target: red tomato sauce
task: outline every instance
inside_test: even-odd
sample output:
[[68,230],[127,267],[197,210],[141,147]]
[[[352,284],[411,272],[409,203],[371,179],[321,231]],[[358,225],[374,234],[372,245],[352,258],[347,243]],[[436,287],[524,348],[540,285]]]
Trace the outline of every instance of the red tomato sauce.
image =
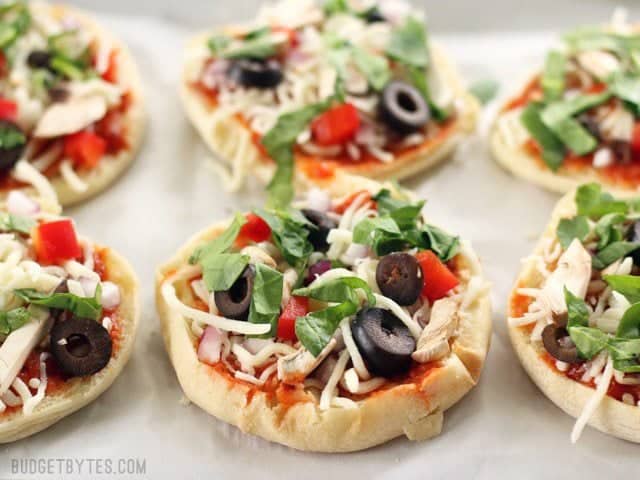
[[[64,393],[65,389],[69,387],[68,380],[70,380],[60,369],[55,359],[51,356],[45,361],[47,378],[47,384],[45,398]],[[112,322],[110,334],[113,343],[112,352],[112,358],[118,355],[123,339],[123,320],[121,316],[119,306],[114,309],[103,310],[101,322],[105,317],[110,317]],[[40,378],[40,354],[46,351],[37,346],[29,355],[22,369],[18,375],[27,385],[31,378]],[[106,256],[109,250],[105,248],[97,248],[94,253],[95,271],[99,274],[102,281],[108,280],[109,276],[106,264]],[[0,418],[5,415],[21,410],[22,406],[11,407],[7,406],[6,410],[0,414]],[[31,389],[32,395],[35,390]]]
[[[548,366],[556,372],[584,385],[590,388],[596,389],[595,381],[591,380],[587,382],[581,380],[586,370],[586,363],[574,364],[570,365],[567,371],[562,371],[557,368],[555,359],[545,351],[539,356]],[[607,395],[619,401],[623,401],[622,399],[623,395],[628,394],[633,397],[634,405],[640,400],[640,385],[626,385],[618,383],[615,378],[612,378],[607,393]]]

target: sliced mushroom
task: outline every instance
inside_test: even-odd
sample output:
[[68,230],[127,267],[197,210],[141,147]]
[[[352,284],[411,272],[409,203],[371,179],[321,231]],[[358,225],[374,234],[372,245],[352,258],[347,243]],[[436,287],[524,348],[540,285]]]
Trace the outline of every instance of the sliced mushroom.
[[278,359],[277,365],[278,379],[287,384],[296,384],[308,376],[331,352],[335,347],[337,342],[334,337],[320,353],[316,358],[307,350],[303,347],[291,354]]
[[107,111],[107,102],[103,97],[96,95],[92,96],[77,98],[72,98],[65,102],[55,103],[48,108],[40,119],[34,131],[34,136],[41,138],[52,138],[77,132],[89,126],[98,120],[104,117]]
[[454,334],[458,324],[458,303],[454,300],[450,298],[444,298],[435,302],[432,308],[429,322],[422,332],[420,336],[416,350],[412,355],[412,358],[419,363],[425,363],[443,358],[450,352],[449,338]]
[[574,239],[567,250],[563,253],[559,259],[557,268],[548,278],[542,290],[538,300],[551,310],[554,314],[561,314],[567,311],[564,292],[565,287],[572,293],[580,298],[584,298],[591,278],[592,261],[591,256],[578,239]]

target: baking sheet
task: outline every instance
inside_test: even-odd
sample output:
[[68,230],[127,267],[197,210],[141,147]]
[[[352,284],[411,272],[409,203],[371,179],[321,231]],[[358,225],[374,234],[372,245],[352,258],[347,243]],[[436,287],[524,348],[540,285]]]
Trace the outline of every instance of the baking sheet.
[[[114,478],[98,472],[98,462],[88,471],[90,461],[133,459],[144,463],[144,469],[125,478],[475,478],[616,478],[637,471],[638,446],[587,429],[577,446],[568,442],[573,420],[548,401],[528,379],[511,349],[505,327],[506,299],[522,258],[529,253],[557,197],[509,176],[493,162],[482,139],[493,107],[486,108],[479,133],[464,144],[452,161],[408,184],[428,201],[426,209],[429,218],[472,241],[483,261],[488,279],[493,283],[494,331],[490,353],[479,386],[446,414],[442,435],[426,443],[412,443],[402,439],[362,453],[335,455],[301,453],[248,436],[200,411],[196,406],[181,403],[181,391],[164,349],[153,300],[154,267],[169,257],[194,232],[239,210],[260,205],[264,198],[255,187],[233,195],[225,193],[221,180],[204,167],[206,150],[182,114],[176,92],[181,48],[189,33],[183,27],[160,20],[103,16],[101,20],[129,43],[143,74],[150,117],[149,130],[141,156],[118,184],[94,200],[67,212],[75,217],[81,232],[122,252],[134,265],[142,283],[143,317],[135,351],[127,368],[111,389],[91,405],[34,437],[0,448],[0,479],[53,478]],[[504,91],[514,87],[540,61],[552,37],[548,34],[434,35],[447,48],[470,80],[486,78],[500,79]],[[66,470],[47,466],[58,459],[86,462]],[[26,466],[17,462],[27,459],[39,461]]]

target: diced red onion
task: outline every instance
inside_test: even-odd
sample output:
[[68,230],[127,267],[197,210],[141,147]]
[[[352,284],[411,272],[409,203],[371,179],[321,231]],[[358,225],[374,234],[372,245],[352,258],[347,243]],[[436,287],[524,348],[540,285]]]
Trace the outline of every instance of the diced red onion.
[[331,260],[320,260],[309,268],[308,274],[305,280],[304,284],[308,285],[314,281],[317,278],[323,274],[331,269]]
[[37,214],[40,210],[39,204],[22,192],[17,190],[11,190],[7,198],[7,210],[12,214],[29,216]]
[[112,282],[107,281],[102,283],[102,304],[103,308],[110,309],[117,307],[120,303],[121,299],[120,291],[118,286]]
[[220,361],[220,359],[224,337],[223,333],[215,327],[211,326],[207,326],[201,338],[197,353],[198,359],[202,362],[209,364],[214,364]]
[[325,213],[331,208],[331,199],[328,193],[324,190],[313,188],[308,191],[307,196],[307,208],[315,210]]
[[216,60],[209,63],[203,72],[201,80],[204,85],[208,88],[213,89],[220,86],[226,79],[226,73],[230,65],[227,60]]

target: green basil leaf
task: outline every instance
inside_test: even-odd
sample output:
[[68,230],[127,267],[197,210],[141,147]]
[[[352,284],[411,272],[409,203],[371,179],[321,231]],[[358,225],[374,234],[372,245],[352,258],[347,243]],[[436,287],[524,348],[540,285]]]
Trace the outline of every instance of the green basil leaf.
[[623,295],[631,303],[635,304],[636,302],[640,302],[640,277],[632,275],[606,275],[602,277],[608,285],[615,291]]
[[254,212],[268,224],[272,232],[272,238],[276,246],[280,251],[285,259],[291,266],[298,267],[305,264],[309,256],[313,251],[313,247],[308,239],[309,229],[314,228],[300,213],[293,210],[270,210],[259,209]]
[[411,66],[425,69],[430,63],[430,56],[428,46],[426,29],[423,22],[413,17],[409,17],[403,25],[395,28],[392,32],[390,41],[386,51],[389,56],[398,61]]
[[34,219],[25,216],[17,215],[5,212],[0,212],[0,231],[9,232],[17,232],[29,235],[32,229],[37,223]]
[[425,224],[420,230],[421,237],[425,242],[420,244],[416,242],[412,242],[414,246],[431,250],[438,256],[441,261],[447,262],[457,255],[459,249],[460,241],[459,237],[451,235],[439,228],[432,225]]
[[[635,303],[626,310],[621,319],[616,332],[616,338],[635,339],[640,338],[640,303]],[[637,296],[639,291],[636,288],[636,294]]]
[[557,227],[556,234],[561,245],[565,249],[567,249],[574,239],[578,239],[582,243],[590,233],[589,223],[587,217],[580,215],[572,218],[565,218],[560,221]]
[[10,150],[16,147],[21,146],[26,144],[26,136],[16,125],[3,123],[0,127],[0,149],[5,150]]
[[523,125],[533,138],[538,144],[542,150],[542,157],[547,166],[553,171],[556,171],[562,164],[564,160],[566,152],[564,145],[548,127],[543,122],[541,118],[542,109],[540,105],[535,103],[530,103],[524,109],[520,118]]
[[609,82],[609,87],[615,96],[633,105],[635,112],[640,112],[640,76],[632,74],[627,74],[619,73],[613,75]]
[[214,256],[225,252],[232,246],[236,239],[241,228],[246,222],[246,218],[240,214],[236,214],[232,222],[223,233],[211,241],[197,248],[189,258],[189,264],[197,264],[203,257]]
[[608,337],[605,333],[598,329],[584,326],[573,326],[568,329],[570,337],[576,346],[579,354],[583,359],[590,360],[607,346]]
[[347,0],[328,0],[323,4],[323,9],[326,15],[330,16],[341,13],[349,13],[351,10],[348,4]]
[[391,71],[387,59],[383,56],[373,54],[359,47],[353,47],[352,51],[354,62],[359,70],[365,77],[372,88],[377,91],[381,91],[391,78]]
[[633,339],[616,338],[608,340],[608,350],[613,360],[614,368],[619,371],[627,373],[636,373],[640,372],[640,366],[639,362],[640,356],[640,339],[637,338]]
[[262,35],[246,39],[236,46],[226,47],[221,55],[224,59],[266,59],[275,56],[278,52],[278,46],[282,44],[282,40],[276,38],[270,35]]
[[600,185],[595,183],[581,185],[577,190],[575,199],[579,215],[584,215],[592,219],[596,220],[610,213],[614,213],[627,214],[629,210],[629,205],[624,201],[617,201],[609,193],[603,193]]
[[73,62],[78,62],[78,66],[88,67],[88,60],[89,50],[85,40],[81,36],[79,30],[67,30],[57,34],[48,37],[47,41],[50,52],[55,56],[59,56]]
[[570,50],[576,52],[590,50],[605,50],[615,53],[624,59],[629,58],[633,51],[640,50],[640,35],[624,35],[616,33],[604,31],[601,27],[580,27],[564,35],[564,39]]
[[294,157],[293,150],[297,137],[309,124],[314,118],[329,108],[330,100],[306,106],[301,109],[281,115],[278,119],[276,125],[263,136],[262,142],[268,154],[276,163],[277,169],[267,188],[269,193],[267,206],[271,208],[285,208],[291,201],[294,194],[293,183]]
[[600,218],[595,227],[595,232],[598,237],[598,250],[602,249],[611,243],[619,241],[623,239],[622,227],[626,219],[625,215],[618,213],[609,213]]
[[619,241],[610,244],[596,254],[593,258],[593,267],[600,270],[605,268],[617,260],[626,256],[630,253],[640,248],[640,242]]
[[484,105],[488,103],[494,99],[499,89],[499,83],[494,79],[485,79],[474,82],[469,88],[469,92],[473,95]]
[[29,321],[30,315],[27,309],[23,307],[19,307],[5,312],[0,312],[0,335],[7,335],[21,327]]
[[369,218],[365,218],[356,224],[353,230],[353,242],[357,244],[368,245],[373,245],[375,241],[375,234],[379,232],[387,232],[399,236],[401,233],[397,224],[390,216],[384,216]]
[[55,293],[47,294],[39,292],[34,289],[20,289],[14,290],[14,294],[28,303],[49,308],[60,309],[68,311],[79,317],[96,320],[100,319],[102,312],[101,299],[101,288],[99,284],[96,289],[94,297],[80,297],[71,293]]
[[450,112],[441,107],[434,102],[427,80],[426,68],[409,65],[405,65],[408,80],[421,94],[428,105],[431,113],[434,119],[439,122],[442,122],[450,116]]
[[222,54],[222,53],[228,46],[231,42],[231,40],[228,36],[218,35],[212,37],[208,39],[207,45],[209,49],[215,57]]
[[243,272],[249,262],[249,256],[236,253],[220,253],[220,254],[205,256],[201,262],[203,275],[203,279],[208,291],[224,291],[230,289]]
[[17,39],[27,31],[31,24],[31,17],[29,9],[26,3],[21,1],[16,1],[1,6],[0,15],[1,19],[0,26],[0,48],[6,50],[14,44]]
[[576,296],[565,287],[564,290],[565,301],[567,306],[567,311],[568,317],[567,328],[578,326],[588,327],[589,311],[586,302],[582,299]]
[[318,282],[318,284],[303,288],[293,291],[293,295],[308,297],[325,302],[340,303],[346,302],[359,303],[356,290],[360,289],[364,291],[367,297],[367,301],[370,306],[375,305],[375,299],[372,291],[367,282],[360,278],[356,277],[342,277],[339,278]]
[[355,314],[358,310],[358,305],[350,302],[345,302],[327,308],[323,310],[312,312],[303,317],[298,317],[295,326],[296,335],[304,347],[314,356],[318,356],[329,342],[342,319]]
[[400,229],[411,228],[415,226],[425,202],[419,201],[412,203],[406,200],[393,197],[388,189],[381,189],[373,198],[377,204],[379,216],[381,217],[388,215],[394,220]]
[[277,330],[277,323],[280,313],[283,291],[283,274],[263,264],[256,264],[254,281],[248,321],[252,323],[267,323],[271,324],[271,331],[264,336],[268,337],[274,337]]
[[556,101],[562,98],[563,93],[565,89],[565,81],[566,59],[565,55],[557,51],[550,51],[547,56],[544,69],[541,80],[541,83],[544,94],[545,102],[551,102]]
[[585,155],[595,150],[598,145],[598,140],[585,129],[578,121],[571,117],[567,117],[558,121],[553,127],[550,127],[557,137],[563,142],[565,146],[577,155]]

